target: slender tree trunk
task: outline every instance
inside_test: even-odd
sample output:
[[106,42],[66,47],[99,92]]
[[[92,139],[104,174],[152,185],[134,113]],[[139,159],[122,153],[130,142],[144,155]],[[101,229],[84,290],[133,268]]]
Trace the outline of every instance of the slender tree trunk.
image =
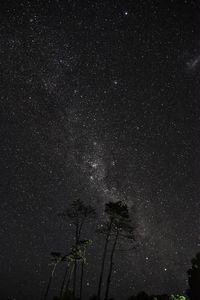
[[52,280],[52,276],[50,276],[47,287],[44,298],[44,300],[48,299],[47,298],[48,294],[51,284]]
[[82,291],[83,283],[84,269],[84,263],[82,260],[81,269],[80,286],[80,294],[79,298],[81,298],[78,300],[82,300]]
[[60,292],[60,296],[59,299],[62,299],[64,287],[68,272],[69,268],[68,266],[67,266],[65,271],[62,283]]
[[72,274],[74,269],[74,265],[73,264],[70,270],[69,276],[64,290],[66,292],[64,292],[65,294],[68,290],[69,292],[69,288],[71,280]]
[[109,291],[111,280],[113,266],[113,262],[114,254],[116,248],[118,237],[118,232],[117,232],[113,245],[110,257],[110,264],[109,271],[107,279],[106,287],[105,300],[108,300]]
[[98,288],[97,296],[97,300],[100,300],[101,292],[102,281],[103,277],[105,262],[107,251],[108,244],[111,230],[112,224],[112,223],[111,221],[108,232],[107,233],[105,242],[103,254],[101,266],[99,281]]
[[53,268],[53,269],[51,273],[51,275],[49,279],[46,291],[44,296],[44,300],[46,300],[49,292],[53,277],[57,264],[58,263],[56,263]]
[[74,267],[73,282],[73,299],[75,299],[76,293],[76,284],[77,270],[77,262],[75,259],[74,263]]
[[[73,299],[75,299],[76,295],[76,288],[77,272],[77,262],[75,259],[74,264],[74,268],[73,283],[73,287],[72,291],[73,295]],[[79,232],[79,223],[77,223],[76,232],[76,245],[75,243],[76,250],[77,252],[77,248],[79,241],[81,232]]]

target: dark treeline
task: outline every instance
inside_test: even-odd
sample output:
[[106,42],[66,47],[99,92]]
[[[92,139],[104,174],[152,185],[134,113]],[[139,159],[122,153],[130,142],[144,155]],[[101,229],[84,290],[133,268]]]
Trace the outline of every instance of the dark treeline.
[[[91,205],[85,204],[82,200],[78,199],[73,201],[66,211],[60,214],[61,217],[72,224],[74,235],[74,243],[70,248],[68,253],[51,252],[51,264],[52,268],[49,277],[48,283],[43,298],[44,300],[51,299],[50,295],[50,291],[55,281],[53,281],[55,273],[61,264],[65,266],[65,270],[58,289],[58,294],[52,299],[57,300],[80,300],[84,299],[93,300],[114,300],[114,298],[110,298],[110,287],[112,283],[112,279],[113,269],[117,247],[124,240],[127,244],[131,243],[135,248],[135,235],[136,225],[133,223],[128,206],[122,201],[105,203],[105,221],[97,226],[94,230],[100,235],[103,243],[102,256],[100,262],[100,271],[97,277],[96,292],[94,296],[89,296],[84,293],[84,276],[87,258],[87,255],[93,242],[91,239],[85,239],[84,234],[88,224],[96,218],[96,211]],[[127,300],[183,300],[187,299],[192,300],[200,300],[200,252],[192,261],[192,267],[188,271],[188,279],[189,289],[186,290],[186,296],[172,295],[149,295],[141,291],[138,295],[127,298]],[[102,287],[104,282],[104,289]]]

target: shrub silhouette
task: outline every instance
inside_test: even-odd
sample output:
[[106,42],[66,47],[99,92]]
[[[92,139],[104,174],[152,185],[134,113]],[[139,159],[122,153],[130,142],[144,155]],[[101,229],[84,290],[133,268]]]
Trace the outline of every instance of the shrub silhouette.
[[189,289],[187,290],[187,294],[190,300],[199,300],[200,298],[200,253],[197,253],[195,258],[194,258],[190,261],[192,262],[192,266],[188,271],[188,279]]

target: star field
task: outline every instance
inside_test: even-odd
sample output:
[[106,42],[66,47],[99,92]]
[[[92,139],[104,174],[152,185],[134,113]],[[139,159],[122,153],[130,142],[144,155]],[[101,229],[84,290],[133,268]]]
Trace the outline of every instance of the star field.
[[[80,1],[76,0],[14,1],[3,2],[1,7],[0,44],[1,91],[0,104],[1,119],[0,128],[1,143],[0,152],[0,207],[0,237],[1,241],[0,260],[1,299],[40,299],[44,293],[49,272],[49,255],[51,251],[66,252],[73,242],[72,224],[61,220],[58,215],[75,199],[79,197],[94,206],[97,212],[97,220],[91,221],[84,233],[86,237],[94,240],[88,259],[86,274],[85,299],[96,291],[99,268],[94,262],[94,254],[97,262],[101,260],[102,241],[93,228],[104,221],[104,203],[122,200],[127,204],[137,228],[135,249],[125,251],[130,245],[122,243],[116,254],[111,293],[117,300],[144,290],[150,293],[184,293],[187,287],[187,270],[190,266],[190,260],[200,248],[199,192],[200,154],[199,132],[200,128],[199,83],[200,64],[199,23],[200,5],[193,0],[177,1]],[[51,293],[52,297],[56,295],[61,273],[57,273]]]

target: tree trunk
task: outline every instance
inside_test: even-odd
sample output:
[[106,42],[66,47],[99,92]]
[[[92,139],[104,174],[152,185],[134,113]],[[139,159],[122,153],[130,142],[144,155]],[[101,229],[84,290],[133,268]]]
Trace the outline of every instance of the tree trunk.
[[101,289],[103,276],[105,263],[105,259],[106,257],[108,244],[111,230],[112,224],[112,223],[111,221],[109,228],[108,232],[107,232],[104,248],[102,260],[100,275],[98,287],[97,298],[97,300],[100,300],[101,293]]
[[72,265],[69,275],[66,285],[64,291],[66,292],[64,292],[65,294],[68,290],[69,292],[69,288],[72,275],[74,269],[74,265]]
[[62,283],[60,293],[60,295],[59,299],[62,299],[64,287],[68,272],[69,269],[68,266],[67,266],[65,271]]
[[80,285],[80,293],[79,300],[82,300],[82,292],[83,282],[84,268],[84,262],[82,262],[81,266],[81,270]]
[[49,279],[46,291],[44,296],[44,300],[46,300],[50,289],[51,284],[53,277],[57,264],[58,263],[56,263],[53,268],[52,273],[51,271],[51,275]]
[[106,287],[105,300],[108,300],[109,291],[111,280],[113,265],[113,261],[114,253],[116,248],[118,237],[118,232],[117,232],[113,245],[110,257],[110,263],[109,272],[108,274]]
[[76,293],[76,284],[77,270],[77,262],[75,259],[74,264],[74,269],[73,284],[73,299],[75,299]]
[[[73,299],[75,299],[76,295],[76,285],[77,269],[77,262],[75,259],[74,264],[74,269],[73,284],[73,290],[72,288]],[[77,251],[77,248],[80,238],[81,231],[79,231],[79,224],[77,221],[76,230],[76,243],[75,245]]]

